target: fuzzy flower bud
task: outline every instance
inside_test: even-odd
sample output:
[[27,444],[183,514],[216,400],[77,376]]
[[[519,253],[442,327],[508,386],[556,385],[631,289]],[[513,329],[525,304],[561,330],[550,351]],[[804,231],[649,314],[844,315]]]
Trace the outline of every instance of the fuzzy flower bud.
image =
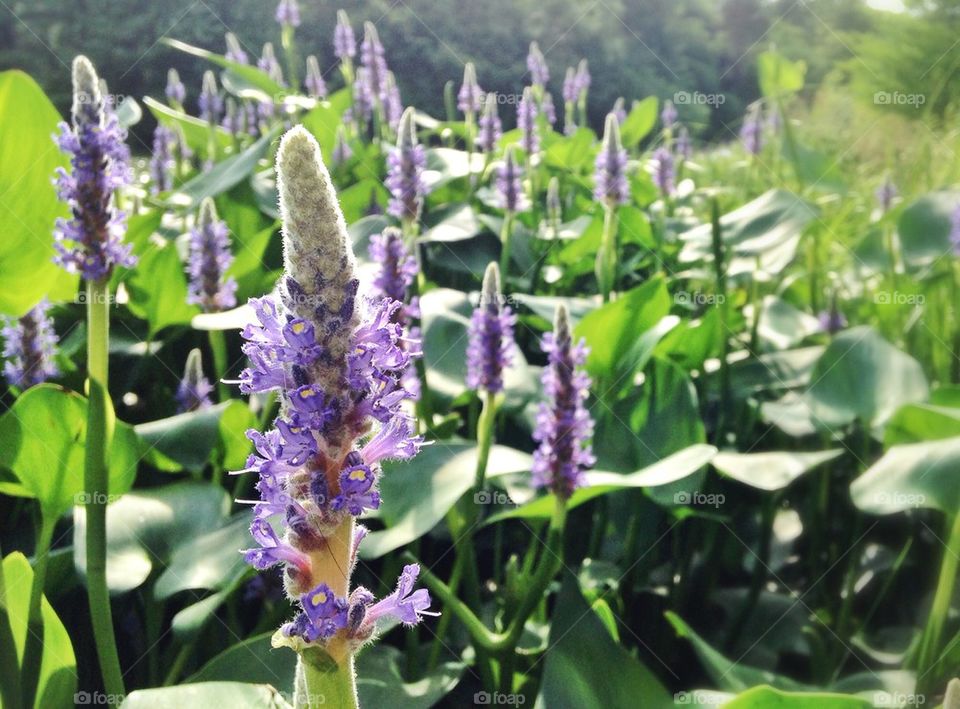
[[208,70],[203,74],[202,89],[198,101],[198,105],[201,118],[214,125],[219,124],[222,118],[224,109],[224,102],[222,97],[219,92],[216,77],[213,71]]
[[509,306],[505,305],[500,289],[500,273],[496,263],[490,263],[485,271],[479,303],[472,315],[468,333],[466,384],[473,389],[482,389],[495,394],[503,390],[503,370],[512,364],[513,328],[516,319]]
[[482,106],[483,92],[477,81],[475,67],[472,62],[467,62],[464,68],[463,82],[458,93],[458,109],[465,114],[475,114],[479,112]]
[[626,150],[622,147],[619,124],[615,115],[611,113],[607,116],[602,144],[595,163],[595,184],[594,195],[597,200],[611,207],[626,203],[629,199],[629,189],[626,176],[627,158]]
[[327,88],[316,56],[311,55],[307,57],[306,66],[305,87],[309,96],[315,99],[324,99],[327,95]]
[[485,152],[493,152],[502,135],[502,125],[498,114],[497,97],[496,93],[488,93],[483,104],[483,112],[479,120],[478,133],[476,144],[479,149]]
[[522,130],[521,145],[529,156],[534,156],[540,149],[540,138],[537,123],[538,108],[533,98],[531,88],[525,87],[521,99],[517,105],[517,125]]
[[545,93],[542,98],[541,107],[544,117],[550,126],[555,126],[557,119],[556,110],[554,104],[552,95],[549,93]]
[[165,89],[165,95],[170,102],[183,105],[186,97],[186,90],[184,85],[180,79],[177,69],[171,68],[168,70],[167,83]]
[[388,70],[387,74],[383,100],[384,119],[387,124],[393,130],[397,130],[404,109],[399,89],[393,72]]
[[7,319],[0,333],[4,339],[3,356],[5,360],[3,372],[10,385],[24,389],[58,375],[59,371],[54,361],[58,339],[51,320],[48,316],[50,305],[45,298],[19,319]]
[[579,99],[584,99],[592,83],[592,78],[589,69],[588,60],[584,58],[580,60],[577,68],[576,79]]
[[419,218],[426,190],[422,174],[426,164],[426,156],[424,147],[418,143],[413,108],[408,108],[403,114],[399,124],[397,145],[387,158],[388,174],[385,183],[392,195],[388,208],[388,213],[400,219],[415,221]]
[[562,95],[566,103],[576,103],[579,98],[579,86],[577,80],[576,71],[574,67],[568,67],[566,71],[562,87]]
[[226,47],[227,47],[225,58],[230,61],[244,65],[249,65],[249,59],[248,55],[241,45],[235,34],[231,32],[227,32],[225,36]]
[[186,362],[183,376],[175,396],[178,406],[178,413],[183,413],[205,409],[213,405],[210,397],[214,390],[213,386],[203,373],[201,352],[199,348],[194,348],[189,352]]
[[529,208],[528,200],[522,189],[522,171],[516,159],[515,148],[511,145],[507,150],[503,164],[497,168],[496,189],[501,208],[509,212],[515,213],[519,211],[524,211]]
[[537,42],[534,41],[530,43],[527,59],[527,68],[533,84],[542,88],[549,82],[549,68]]
[[334,31],[334,53],[337,58],[341,60],[352,59],[356,54],[356,39],[347,13],[343,9],[337,11],[337,22]]

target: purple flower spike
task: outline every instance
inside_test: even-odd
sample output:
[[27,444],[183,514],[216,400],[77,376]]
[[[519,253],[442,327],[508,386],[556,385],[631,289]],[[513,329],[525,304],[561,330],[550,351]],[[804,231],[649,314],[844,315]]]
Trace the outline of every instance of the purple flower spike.
[[537,122],[538,109],[530,87],[525,87],[521,99],[517,106],[517,125],[522,130],[521,145],[528,155],[532,157],[539,151],[540,139]]
[[580,90],[575,67],[568,67],[564,79],[562,87],[562,95],[566,103],[575,103],[579,100]]
[[528,200],[522,189],[522,171],[517,161],[514,146],[510,146],[507,150],[503,164],[497,168],[496,189],[501,208],[509,212],[515,213],[529,208]]
[[615,101],[611,111],[617,118],[618,122],[621,126],[627,117],[627,114],[625,106],[625,99],[622,97],[618,97]]
[[576,76],[576,79],[578,91],[578,98],[581,100],[585,99],[592,82],[592,80],[587,59],[581,59],[578,65]]
[[285,82],[281,65],[276,56],[272,42],[268,42],[263,45],[261,56],[258,61],[257,65],[260,70],[264,72],[276,83],[281,86],[285,86]]
[[180,79],[179,75],[176,69],[171,68],[168,71],[167,83],[165,89],[165,94],[168,100],[173,103],[182,105],[186,97],[186,90],[184,85]]
[[675,159],[673,153],[667,148],[662,146],[653,153],[653,174],[654,180],[663,197],[669,197],[673,195],[675,188]]
[[172,148],[176,143],[177,139],[173,131],[159,123],[154,131],[152,153],[149,163],[149,171],[151,179],[150,190],[152,195],[167,191],[172,188],[172,176],[176,163],[172,154]]
[[98,78],[92,64],[82,55],[73,62],[73,82],[74,98],[71,125],[60,123],[59,148],[71,156],[71,170],[59,169],[55,182],[60,199],[68,205],[72,213],[70,219],[58,219],[55,228],[55,262],[69,272],[79,272],[86,280],[95,281],[109,277],[116,265],[131,267],[137,262],[131,254],[131,246],[123,244],[122,239],[126,229],[126,216],[114,208],[113,192],[131,183],[129,151],[124,142],[125,132],[112,111],[106,112]]
[[337,12],[337,22],[335,27],[333,43],[335,56],[342,61],[351,59],[355,56],[357,51],[356,44],[356,39],[347,13],[342,9]]
[[606,118],[604,137],[595,164],[595,184],[594,195],[597,200],[610,207],[626,203],[629,199],[629,188],[626,175],[627,159],[627,153],[621,142],[619,124],[615,115],[611,113]]
[[683,160],[690,160],[692,156],[692,141],[688,130],[685,126],[681,125],[678,131],[675,144],[677,155]]
[[749,109],[744,119],[740,132],[740,138],[745,150],[752,155],[756,155],[760,153],[764,146],[764,136],[760,105],[754,103]]
[[400,219],[413,222],[418,221],[427,189],[422,177],[426,162],[425,148],[418,143],[413,108],[408,108],[403,114],[399,125],[397,146],[390,154],[387,159],[388,174],[385,183],[392,195],[388,208],[388,213]]
[[384,119],[392,130],[397,130],[404,110],[400,93],[395,77],[392,71],[388,71],[383,100]]
[[213,405],[210,396],[213,392],[214,388],[208,379],[204,376],[202,368],[201,351],[197,347],[188,353],[183,378],[180,383],[175,397],[178,405],[178,413],[194,411],[208,408]]
[[498,265],[492,262],[486,269],[478,306],[473,313],[468,332],[466,385],[472,389],[482,389],[494,394],[503,390],[503,372],[512,362],[514,316],[509,306],[504,304],[500,288],[500,277]]
[[530,45],[527,60],[527,68],[533,84],[539,87],[545,87],[549,80],[549,68],[537,42],[533,41]]
[[304,82],[308,94],[311,98],[318,99],[324,99],[327,95],[327,88],[316,56],[310,54],[306,61],[306,74]]
[[672,129],[676,122],[678,117],[678,113],[672,101],[670,100],[666,100],[661,112],[661,119],[664,129],[667,130]]
[[203,74],[202,90],[198,100],[198,105],[200,112],[200,117],[205,120],[214,125],[219,124],[223,116],[224,108],[224,101],[219,92],[215,75],[212,71],[208,70]]
[[593,433],[593,421],[584,405],[589,395],[590,378],[582,371],[588,352],[583,340],[574,345],[567,310],[562,304],[557,310],[553,332],[545,334],[542,344],[543,351],[548,355],[548,365],[544,370],[542,382],[547,399],[540,406],[533,438],[539,443],[532,467],[533,483],[536,487],[548,489],[560,497],[569,497],[573,491],[584,484],[583,472],[595,463],[589,441]]
[[225,278],[224,274],[234,260],[230,250],[229,231],[225,222],[218,219],[214,203],[211,198],[205,198],[201,205],[197,224],[190,234],[190,250],[187,272],[190,278],[188,303],[199,305],[206,312],[218,312],[236,306],[235,294],[237,285],[233,277]]
[[489,153],[494,151],[502,135],[502,125],[498,114],[497,97],[496,93],[488,93],[483,104],[483,112],[479,120],[477,142],[477,147],[484,152]]
[[275,19],[279,25],[295,28],[301,24],[300,12],[297,0],[280,0],[275,13]]
[[385,51],[375,27],[372,22],[364,22],[364,36],[361,46],[361,65],[366,71],[366,76],[369,88],[373,96],[377,97],[383,102],[385,91],[388,68],[385,58]]
[[50,305],[45,298],[19,319],[6,320],[0,334],[4,339],[3,356],[5,360],[3,372],[10,385],[24,389],[47,380],[58,375],[59,371],[54,361],[58,339],[51,320],[48,316]]
[[823,311],[818,315],[818,319],[821,331],[831,335],[835,334],[847,327],[848,323],[846,318],[842,312],[840,312],[834,300],[829,310]]
[[463,114],[475,115],[481,110],[483,98],[483,92],[477,81],[475,68],[473,62],[468,62],[464,68],[463,82],[458,93],[458,108]]
[[373,283],[376,295],[404,303],[408,296],[408,290],[418,273],[417,261],[407,249],[401,232],[396,228],[388,227],[382,233],[373,235],[370,241],[369,254],[372,261],[381,265]]
[[225,58],[230,61],[244,65],[249,65],[249,59],[248,55],[241,45],[235,34],[229,31],[225,36],[226,47],[227,47]]
[[405,625],[411,626],[417,624],[420,620],[422,615],[439,615],[439,613],[428,611],[431,603],[429,592],[425,589],[414,590],[415,585],[421,569],[418,564],[405,565],[398,582],[398,586],[394,593],[368,608],[366,612],[366,622],[375,623],[377,619],[387,616],[393,616]]
[[550,126],[555,126],[557,119],[556,111],[552,96],[550,93],[545,93],[542,99],[541,105],[541,109],[546,120]]
[[338,166],[346,162],[353,156],[353,152],[347,140],[343,124],[338,126],[334,147],[332,153],[332,160],[334,165]]
[[885,177],[883,183],[876,189],[875,196],[882,213],[888,212],[892,206],[899,193],[897,188],[889,173]]

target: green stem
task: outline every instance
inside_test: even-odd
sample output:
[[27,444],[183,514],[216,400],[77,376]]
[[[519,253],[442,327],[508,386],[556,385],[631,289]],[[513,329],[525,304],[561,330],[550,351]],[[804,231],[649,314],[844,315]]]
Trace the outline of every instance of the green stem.
[[39,680],[43,650],[44,627],[41,612],[44,586],[49,557],[49,551],[57,517],[43,512],[41,526],[36,545],[34,559],[33,578],[28,608],[28,632],[26,638],[21,671],[23,699],[23,706],[34,707],[35,695]]
[[513,212],[508,210],[505,214],[501,232],[501,248],[500,267],[501,277],[505,284],[509,273],[511,258],[511,240],[514,216]]
[[230,391],[227,385],[221,381],[228,375],[227,352],[226,341],[223,331],[219,330],[208,330],[208,337],[214,364],[214,374],[216,378],[216,383],[219,403],[222,403],[229,400],[230,396]]
[[341,662],[337,663],[328,654],[321,658],[306,658],[300,653],[296,669],[294,705],[295,709],[316,709],[334,707],[338,709],[355,709],[359,707],[356,688],[353,656],[349,655]]
[[604,303],[609,302],[611,293],[614,289],[617,271],[617,253],[616,242],[617,220],[616,207],[605,205],[604,221],[600,247],[597,253],[595,270],[599,288]]
[[[0,662],[0,704],[11,709],[19,709],[23,706],[22,701],[19,667],[15,661]],[[0,551],[0,656],[7,658],[16,658],[16,648],[9,620],[8,603],[6,596],[6,586],[2,561],[3,559],[2,551]]]
[[934,598],[926,628],[922,637],[918,655],[917,671],[919,683],[927,673],[932,670],[937,661],[940,650],[940,641],[944,625],[946,623],[960,561],[960,512],[953,516],[949,537],[944,552],[939,576]]
[[475,475],[474,493],[478,493],[483,489],[490,451],[494,442],[494,426],[497,409],[496,395],[488,390],[484,395],[481,413],[478,420],[477,429],[478,454]]
[[86,497],[86,570],[89,602],[94,638],[106,692],[120,697],[125,694],[123,679],[116,647],[106,576],[106,505],[109,492],[107,472],[107,453],[112,435],[112,419],[108,395],[109,287],[107,281],[87,282],[87,308],[88,330],[87,355],[89,399],[84,474]]
[[729,362],[729,332],[726,299],[727,281],[719,203],[715,198],[711,203],[712,247],[714,259],[715,281],[715,288],[720,326],[718,335],[720,350],[720,395],[721,405],[716,428],[715,440],[721,443],[726,423],[724,418],[732,414],[733,403]]
[[287,77],[289,86],[295,91],[297,90],[299,85],[298,76],[298,66],[299,62],[294,37],[294,28],[289,25],[283,25],[281,32],[281,43],[284,51],[287,67]]

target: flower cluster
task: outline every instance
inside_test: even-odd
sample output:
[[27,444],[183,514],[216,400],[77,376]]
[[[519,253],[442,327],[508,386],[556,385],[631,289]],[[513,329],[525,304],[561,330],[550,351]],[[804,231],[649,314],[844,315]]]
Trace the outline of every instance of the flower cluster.
[[249,59],[248,55],[241,45],[235,34],[231,32],[227,32],[225,36],[226,48],[225,58],[230,61],[244,65],[249,65]]
[[473,62],[468,62],[464,68],[463,82],[458,92],[458,110],[465,114],[474,115],[482,109],[483,92],[477,81],[475,68]]
[[201,93],[198,98],[198,106],[201,118],[213,125],[219,124],[222,118],[224,110],[224,101],[219,92],[215,75],[213,71],[207,70],[203,76]]
[[660,114],[661,121],[665,130],[669,130],[673,128],[677,121],[678,113],[672,101],[666,100]]
[[137,261],[131,254],[131,247],[121,242],[126,228],[125,215],[114,208],[113,191],[130,184],[129,151],[125,143],[125,132],[119,123],[115,113],[106,111],[97,74],[88,59],[80,55],[73,62],[73,94],[72,125],[60,123],[59,148],[71,156],[71,171],[59,168],[55,182],[60,199],[69,205],[72,215],[70,219],[58,219],[55,228],[55,262],[70,272],[79,272],[87,280],[94,281],[109,277],[115,265],[130,267]]
[[503,390],[503,372],[512,363],[513,341],[513,329],[516,319],[509,306],[504,304],[500,286],[500,275],[498,266],[492,262],[487,268],[484,277],[478,306],[472,315],[468,332],[466,384],[473,389],[483,389],[494,394]]
[[304,84],[308,94],[311,98],[320,99],[327,97],[327,88],[316,56],[310,54],[306,61],[306,74]]
[[540,140],[537,122],[538,108],[532,94],[530,87],[525,87],[521,99],[517,105],[517,125],[522,130],[521,145],[529,156],[535,155],[539,151]]
[[513,213],[526,210],[529,206],[527,198],[522,189],[522,172],[516,158],[515,151],[511,145],[507,150],[504,161],[497,169],[496,190],[500,205],[505,210]]
[[264,434],[248,432],[257,452],[248,459],[247,471],[259,472],[258,493],[251,533],[260,546],[245,552],[246,560],[260,570],[283,564],[287,593],[302,609],[280,632],[284,642],[298,649],[305,643],[344,641],[350,653],[374,634],[376,620],[389,614],[408,624],[416,623],[431,604],[427,591],[413,590],[419,569],[415,564],[404,568],[396,592],[377,603],[366,588],[349,589],[349,575],[364,530],[354,528],[353,517],[380,505],[377,480],[382,459],[413,457],[422,443],[403,408],[410,395],[400,384],[402,373],[419,353],[419,345],[409,339],[394,318],[402,305],[390,298],[359,299],[352,252],[343,217],[316,141],[300,126],[284,135],[277,157],[278,186],[283,223],[285,272],[278,296],[250,300],[258,320],[243,331],[244,349],[252,364],[241,374],[241,390],[247,393],[279,390],[282,408],[274,429]]
[[418,220],[427,190],[423,177],[423,173],[426,163],[425,147],[418,143],[413,109],[407,109],[403,114],[399,125],[397,147],[388,155],[387,162],[388,173],[385,183],[392,196],[388,208],[388,213],[397,218],[414,222]]
[[298,27],[301,23],[300,12],[297,0],[280,0],[275,13],[275,19],[278,24],[294,28]]
[[485,152],[491,152],[495,150],[496,146],[502,135],[502,125],[498,113],[496,93],[488,93],[483,104],[483,111],[479,119],[477,140],[476,144],[479,149]]
[[356,41],[353,29],[348,16],[345,11],[341,9],[337,14],[337,22],[334,31],[334,36],[333,43],[335,56],[342,61],[352,59],[356,54]]
[[532,471],[535,487],[547,488],[560,497],[569,497],[576,488],[584,485],[583,472],[595,462],[589,441],[593,433],[593,422],[584,405],[589,394],[590,378],[582,371],[588,352],[584,340],[574,344],[567,310],[562,304],[557,310],[553,332],[545,334],[541,347],[548,357],[548,366],[543,370],[542,383],[547,400],[542,402],[537,417],[537,423],[533,436],[540,446],[535,450]]
[[332,153],[332,160],[335,165],[339,165],[347,161],[353,156],[353,152],[347,140],[346,134],[342,123],[338,128]]
[[602,144],[595,163],[595,184],[594,195],[597,200],[606,205],[611,207],[626,203],[629,199],[629,190],[626,173],[627,163],[627,153],[621,142],[619,124],[615,115],[611,113],[607,116]]
[[533,40],[529,47],[529,51],[526,62],[528,71],[531,76],[531,80],[534,85],[542,88],[548,83],[550,74],[548,65],[542,52],[537,42]]
[[272,42],[266,42],[263,46],[260,57],[257,63],[258,68],[265,73],[276,83],[280,86],[285,86],[285,81],[282,68],[280,63],[276,56]]
[[197,223],[190,233],[190,246],[187,270],[189,277],[188,303],[200,305],[205,312],[216,312],[231,308],[237,305],[235,295],[237,284],[233,277],[225,278],[224,274],[234,260],[230,250],[229,230],[226,223],[218,219],[213,200],[208,197],[202,202]]
[[12,385],[24,389],[58,375],[59,371],[54,361],[58,339],[51,320],[48,316],[50,305],[45,298],[19,319],[7,320],[0,333],[4,339],[3,356],[5,360],[3,371],[6,379]]
[[211,395],[215,388],[203,374],[201,352],[197,347],[190,351],[187,358],[183,377],[178,387],[175,397],[178,413],[183,413],[205,409],[212,406]]
[[671,150],[665,146],[661,146],[653,153],[653,174],[654,180],[663,197],[668,197],[674,194],[675,186],[675,159]]
[[386,84],[388,68],[385,56],[385,51],[375,27],[372,22],[365,22],[364,27],[364,36],[360,46],[361,62],[361,67],[365,70],[363,75],[370,93],[384,104],[386,95]]
[[170,102],[174,104],[182,105],[186,97],[186,89],[180,78],[176,69],[172,68],[168,70],[167,83],[165,89],[165,95]]
[[149,162],[149,171],[151,179],[151,193],[156,194],[167,191],[172,188],[172,173],[176,164],[172,154],[172,147],[176,144],[177,137],[171,129],[159,123],[154,132],[151,158]]

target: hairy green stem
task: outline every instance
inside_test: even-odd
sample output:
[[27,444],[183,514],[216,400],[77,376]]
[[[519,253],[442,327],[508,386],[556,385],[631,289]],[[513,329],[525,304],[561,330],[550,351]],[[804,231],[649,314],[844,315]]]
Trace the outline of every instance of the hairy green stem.
[[41,613],[44,586],[49,557],[49,552],[56,520],[55,516],[43,511],[41,526],[37,539],[34,557],[33,577],[28,608],[28,632],[26,637],[21,671],[23,699],[23,705],[31,708],[34,704],[36,691],[38,686],[43,652],[44,634],[44,626]]
[[342,662],[335,662],[328,655],[321,660],[310,659],[301,654],[298,659],[295,678],[294,709],[327,709],[331,707],[338,709],[355,709],[359,706],[356,688],[354,664],[352,655],[348,655]]

